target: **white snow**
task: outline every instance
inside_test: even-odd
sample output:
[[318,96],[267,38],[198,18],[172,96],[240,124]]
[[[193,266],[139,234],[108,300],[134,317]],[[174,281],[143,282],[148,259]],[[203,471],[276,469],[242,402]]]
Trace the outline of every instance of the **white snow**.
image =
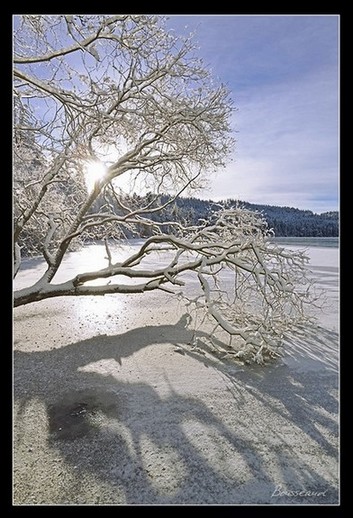
[[[338,250],[325,248],[309,249],[310,268],[331,304],[319,317],[320,327],[307,327],[284,345],[283,357],[272,365],[244,367],[204,354],[202,329],[198,332],[196,349],[191,346],[194,336],[185,327],[185,307],[176,298],[161,292],[100,297],[59,297],[16,308],[14,316],[15,426],[15,503],[95,503],[98,496],[102,504],[336,504],[338,500],[338,336],[332,329],[338,328]],[[59,283],[81,271],[106,266],[104,245],[71,254],[66,259]],[[75,435],[76,426],[57,429],[54,411],[91,401],[100,409],[85,424],[87,432]],[[36,281],[41,264],[32,260],[16,281],[18,288]],[[73,433],[74,440],[62,440],[58,433]],[[308,492],[309,496],[295,496],[300,491]],[[285,496],[279,496],[279,487]]]

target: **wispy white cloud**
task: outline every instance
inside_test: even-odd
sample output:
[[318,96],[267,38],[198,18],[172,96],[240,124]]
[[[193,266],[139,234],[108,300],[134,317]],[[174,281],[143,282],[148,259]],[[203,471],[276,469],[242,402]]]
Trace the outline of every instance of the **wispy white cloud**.
[[255,95],[239,102],[239,110],[235,116],[235,126],[237,130],[237,148],[234,154],[234,161],[213,183],[212,194],[219,198],[231,192],[245,200],[261,203],[288,204],[317,211],[337,209],[338,174],[337,145],[337,110],[335,100],[335,87],[320,77],[310,76],[290,88],[286,85],[281,85],[275,88],[262,88],[261,96]]
[[[196,28],[201,54],[221,79],[229,85],[238,110],[234,116],[237,144],[232,163],[211,182],[211,189],[203,196],[218,199],[226,197],[234,197],[252,202],[294,206],[319,212],[337,209],[338,182],[338,80],[337,17],[293,17],[252,16],[246,17],[202,17],[196,16],[183,18],[183,23],[187,23],[190,30]],[[178,27],[177,20],[173,19],[174,26]]]

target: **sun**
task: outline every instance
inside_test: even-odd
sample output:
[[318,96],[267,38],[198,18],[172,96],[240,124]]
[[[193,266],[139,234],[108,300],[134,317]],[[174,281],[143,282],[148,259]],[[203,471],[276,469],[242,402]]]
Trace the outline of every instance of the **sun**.
[[90,160],[85,164],[84,171],[85,181],[87,190],[90,194],[92,192],[97,182],[100,182],[104,177],[107,171],[107,168],[103,162],[96,160]]

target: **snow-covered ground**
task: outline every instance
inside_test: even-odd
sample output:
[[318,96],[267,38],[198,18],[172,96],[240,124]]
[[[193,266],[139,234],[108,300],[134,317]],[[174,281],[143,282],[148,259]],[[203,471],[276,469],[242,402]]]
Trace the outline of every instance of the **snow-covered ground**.
[[[14,504],[262,504],[337,504],[339,500],[338,455],[338,248],[309,247],[310,267],[317,282],[327,295],[326,310],[318,312],[318,326],[311,327],[284,346],[284,357],[271,366],[244,367],[218,360],[202,349],[204,337],[201,330],[198,334],[199,351],[190,349],[192,335],[185,327],[185,306],[166,293],[150,293],[142,295],[50,299],[14,309]],[[70,254],[57,281],[64,280],[79,271],[105,266],[104,249],[93,245],[86,251]],[[31,259],[16,280],[16,288],[32,284],[44,265]]]

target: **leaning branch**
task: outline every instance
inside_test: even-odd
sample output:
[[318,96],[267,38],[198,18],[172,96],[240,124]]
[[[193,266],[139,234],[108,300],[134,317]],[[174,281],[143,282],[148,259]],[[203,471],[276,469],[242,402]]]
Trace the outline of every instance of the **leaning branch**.
[[161,277],[144,283],[134,285],[130,284],[126,285],[122,284],[110,284],[95,286],[87,286],[85,285],[75,286],[71,280],[61,284],[55,285],[49,283],[45,284],[37,284],[36,288],[26,288],[16,291],[14,295],[14,307],[55,297],[62,296],[102,296],[110,294],[128,294],[141,293],[161,288],[162,284],[167,282],[165,278]]

